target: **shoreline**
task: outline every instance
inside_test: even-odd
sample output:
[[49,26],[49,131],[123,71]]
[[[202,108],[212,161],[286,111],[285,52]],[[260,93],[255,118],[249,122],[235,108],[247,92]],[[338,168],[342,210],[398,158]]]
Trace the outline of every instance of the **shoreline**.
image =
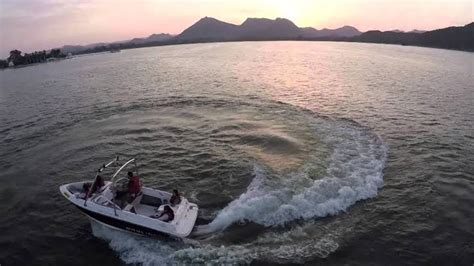
[[[458,49],[454,49],[439,47],[427,46],[392,43],[370,42],[365,42],[345,40],[328,40],[302,39],[278,39],[274,40],[232,40],[210,41],[183,42],[171,43],[163,43],[151,45],[147,45],[132,47],[124,47],[119,50],[130,50],[144,48],[148,48],[164,46],[169,46],[188,45],[195,44],[218,43],[229,43],[252,42],[280,42],[284,41],[289,42],[327,42],[350,43],[373,44],[402,46],[415,47],[444,50],[451,51],[457,51],[461,52],[474,53],[474,50]],[[20,65],[11,67],[0,68],[0,70],[13,69],[17,69],[32,66],[41,65],[47,63],[51,63],[75,58],[76,57],[89,56],[101,54],[113,53],[109,51],[102,51],[98,52],[82,53],[75,54],[70,58],[58,58],[57,60],[49,62],[46,61],[37,63]]]

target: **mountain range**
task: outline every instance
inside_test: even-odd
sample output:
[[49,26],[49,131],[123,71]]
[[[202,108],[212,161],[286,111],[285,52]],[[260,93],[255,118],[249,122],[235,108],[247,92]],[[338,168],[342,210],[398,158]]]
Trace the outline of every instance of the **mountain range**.
[[271,19],[261,18],[248,18],[241,25],[237,25],[225,22],[209,17],[204,17],[178,35],[164,34],[153,34],[145,38],[136,38],[124,41],[109,43],[99,43],[82,46],[68,45],[61,47],[62,52],[76,54],[98,52],[113,49],[125,49],[150,46],[206,42],[245,41],[288,40],[315,40],[384,43],[423,46],[474,51],[473,37],[474,33],[474,22],[462,27],[452,27],[431,31],[423,31],[415,30],[408,32],[403,32],[398,30],[388,31],[369,31],[363,33],[351,26],[345,26],[335,29],[323,29],[319,30],[310,27],[300,28],[291,21],[284,18]]
[[302,28],[297,27],[294,23],[287,19],[282,18],[278,18],[274,20],[265,18],[247,18],[241,25],[237,25],[225,22],[209,17],[204,17],[185,30],[180,34],[175,36],[170,34],[153,34],[148,37],[110,43],[98,43],[86,45],[66,45],[59,49],[64,53],[71,53],[75,54],[100,50],[104,48],[128,48],[146,46],[151,46],[151,44],[185,43],[196,42],[227,41],[258,40],[283,40],[302,39],[352,37],[362,34],[354,27],[350,26],[346,26],[336,29],[326,29],[318,30],[310,27]]
[[247,18],[241,25],[237,25],[224,22],[208,17],[201,19],[190,27],[185,30],[175,38],[181,41],[193,41],[197,40],[206,41],[223,41],[246,40],[284,40],[303,39],[323,37],[352,37],[362,34],[355,28],[350,26],[346,26],[336,29],[326,29],[318,30],[310,27],[304,28],[300,28],[288,19],[278,18],[274,20],[263,18]]

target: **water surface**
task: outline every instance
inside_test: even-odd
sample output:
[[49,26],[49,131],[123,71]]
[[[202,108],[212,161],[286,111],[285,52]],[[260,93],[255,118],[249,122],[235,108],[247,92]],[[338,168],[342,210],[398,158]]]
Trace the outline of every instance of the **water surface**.
[[[472,207],[474,203],[473,135],[474,115],[473,66],[474,58],[471,53],[401,46],[321,42],[249,42],[186,45],[127,50],[120,53],[95,55],[0,72],[0,177],[2,184],[0,188],[0,263],[7,265],[46,264],[128,264],[245,263],[412,264],[444,264],[471,265],[474,259]],[[57,192],[60,184],[92,178],[97,167],[117,155],[139,158],[140,174],[147,186],[163,189],[177,188],[200,206],[198,237],[184,241],[142,238],[91,224]]]

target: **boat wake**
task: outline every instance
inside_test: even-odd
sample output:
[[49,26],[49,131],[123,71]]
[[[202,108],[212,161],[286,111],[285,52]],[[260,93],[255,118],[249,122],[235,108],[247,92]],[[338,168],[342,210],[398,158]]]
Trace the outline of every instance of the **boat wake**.
[[[217,213],[209,224],[196,226],[193,235],[196,239],[177,241],[162,240],[158,241],[140,237],[132,237],[128,234],[94,226],[94,235],[107,240],[111,248],[117,251],[126,263],[139,263],[147,265],[154,265],[168,263],[193,263],[244,264],[256,260],[279,262],[303,262],[307,259],[316,257],[325,258],[338,248],[337,237],[344,232],[322,232],[315,240],[315,233],[309,231],[316,218],[334,215],[344,212],[358,201],[375,197],[379,188],[383,185],[383,171],[388,149],[374,132],[350,120],[319,117],[311,113],[303,115],[316,140],[312,144],[315,148],[307,150],[307,155],[296,170],[286,171],[275,171],[275,167],[258,160],[258,156],[254,156],[253,178],[245,191]],[[264,228],[256,237],[241,245],[227,244],[222,239],[233,224],[244,224],[248,222]],[[302,223],[293,224],[295,221],[304,221]]]
[[312,223],[302,226],[298,226],[282,234],[278,234],[270,232],[264,234],[254,241],[245,244],[219,245],[213,245],[208,242],[189,239],[181,241],[175,241],[168,239],[157,240],[112,229],[96,222],[91,222],[94,236],[106,240],[111,248],[119,254],[121,260],[128,264],[153,265],[181,264],[188,265],[239,265],[248,264],[255,260],[262,260],[274,263],[304,263],[306,259],[317,258],[325,258],[338,249],[337,236],[334,232],[322,236],[315,241],[313,234],[306,232]]
[[[300,171],[282,175],[271,173],[258,165],[254,166],[254,178],[246,192],[223,209],[209,225],[197,226],[193,235],[203,235],[221,231],[236,222],[249,221],[266,226],[278,226],[299,219],[307,219],[337,214],[344,211],[357,201],[377,196],[377,191],[383,184],[383,172],[387,150],[379,137],[370,131],[354,124],[350,127],[346,125],[334,128],[328,127],[324,128],[319,124],[319,136],[324,136],[322,142],[333,148],[326,171],[322,176],[313,176],[310,170],[312,162],[307,162]],[[335,120],[330,126],[338,126]]]

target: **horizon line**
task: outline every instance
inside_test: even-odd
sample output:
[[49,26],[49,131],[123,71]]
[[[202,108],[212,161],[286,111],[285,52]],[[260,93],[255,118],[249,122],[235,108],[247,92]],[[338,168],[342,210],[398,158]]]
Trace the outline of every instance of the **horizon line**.
[[[149,34],[145,36],[139,36],[129,37],[126,39],[110,41],[105,41],[93,42],[77,44],[63,44],[58,47],[58,46],[45,49],[37,49],[30,51],[26,52],[22,51],[22,53],[32,53],[40,51],[49,51],[53,49],[60,49],[66,46],[85,46],[104,43],[104,44],[108,44],[131,41],[136,38],[146,38],[152,35],[157,34],[166,34],[170,35],[174,37],[178,36],[184,32],[184,31],[203,19],[208,18],[214,19],[218,21],[226,23],[237,26],[241,26],[246,20],[251,19],[264,19],[273,20],[282,19],[287,20],[291,22],[296,26],[301,29],[308,28],[312,28],[319,31],[322,30],[332,30],[339,29],[345,27],[352,27],[363,33],[371,31],[378,31],[385,32],[398,31],[402,32],[407,33],[414,31],[421,31],[425,32],[437,30],[452,27],[460,27],[468,25],[474,22],[474,20],[466,24],[460,25],[453,25],[442,28],[424,29],[414,28],[409,31],[405,31],[397,29],[388,30],[372,29],[364,31],[360,31],[357,27],[350,25],[346,24],[342,26],[334,28],[330,28],[324,27],[319,29],[313,26],[301,27],[294,22],[290,19],[283,17],[267,18],[269,17],[248,17],[243,20],[240,24],[236,24],[219,19],[215,17],[208,16],[204,16],[197,20],[195,22],[179,32],[180,33],[158,32],[154,32]],[[9,53],[10,51],[6,52]]]

